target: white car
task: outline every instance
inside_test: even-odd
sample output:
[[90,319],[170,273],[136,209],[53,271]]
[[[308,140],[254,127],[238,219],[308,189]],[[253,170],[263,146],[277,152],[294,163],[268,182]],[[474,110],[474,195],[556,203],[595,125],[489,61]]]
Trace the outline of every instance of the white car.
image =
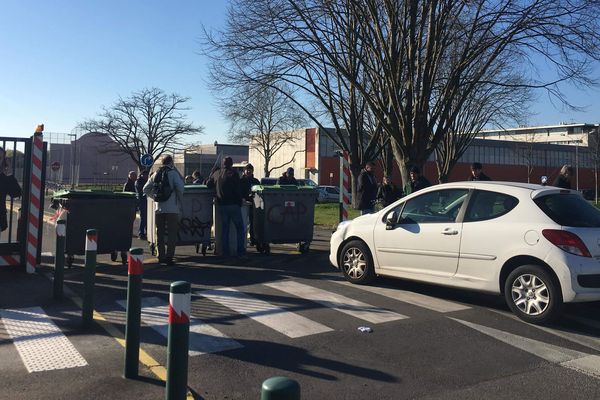
[[365,284],[377,276],[388,276],[493,293],[503,294],[511,310],[524,321],[544,324],[557,316],[563,304],[569,302],[584,302],[600,300],[600,211],[590,204],[578,192],[554,187],[508,182],[459,182],[433,186],[414,193],[373,214],[365,215],[350,221],[340,223],[331,238],[330,262],[342,271],[348,281],[359,284]]

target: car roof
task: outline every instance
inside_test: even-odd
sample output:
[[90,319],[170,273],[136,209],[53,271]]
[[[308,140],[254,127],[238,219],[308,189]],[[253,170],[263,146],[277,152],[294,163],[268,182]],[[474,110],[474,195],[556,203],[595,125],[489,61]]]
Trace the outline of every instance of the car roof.
[[[517,196],[528,196],[532,198],[536,198],[547,194],[568,192],[577,193],[577,191],[573,190],[563,189],[552,186],[545,186],[537,184],[526,183],[505,181],[464,181],[460,182],[456,182],[434,185],[424,189],[428,191],[449,188],[470,188],[484,190],[499,191]],[[420,191],[415,193],[420,193]]]

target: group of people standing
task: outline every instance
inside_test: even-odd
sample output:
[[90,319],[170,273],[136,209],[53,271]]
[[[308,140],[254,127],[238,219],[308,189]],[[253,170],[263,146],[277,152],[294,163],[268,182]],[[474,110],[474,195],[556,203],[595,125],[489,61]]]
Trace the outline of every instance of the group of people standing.
[[[180,217],[183,212],[183,196],[185,180],[174,167],[172,155],[165,155],[160,162],[161,166],[153,175],[148,178],[148,171],[141,171],[139,178],[133,170],[130,173],[122,191],[135,192],[138,200],[138,208],[140,212],[140,220],[139,239],[146,239],[146,229],[147,197],[149,196],[157,202],[157,207],[155,215],[156,235],[156,246],[159,262],[168,265],[174,265],[174,257],[178,234]],[[210,188],[215,189],[215,200],[221,223],[221,232],[222,254],[229,254],[229,232],[231,223],[236,229],[236,254],[240,257],[245,256],[246,242],[246,229],[242,216],[242,207],[244,203],[252,201],[251,192],[251,187],[261,183],[253,176],[254,169],[251,164],[247,164],[241,177],[233,168],[233,161],[231,157],[224,157],[221,168],[214,168],[209,177],[203,181],[198,173],[194,173],[192,184],[205,184]],[[170,192],[169,198],[158,201],[155,194],[157,175],[161,180],[166,179]],[[252,212],[249,216],[251,245],[254,240]]]
[[[358,208],[362,215],[374,212],[374,207],[376,202],[380,202],[383,207],[388,206],[400,198],[430,186],[432,184],[422,175],[421,170],[418,166],[413,166],[409,168],[409,179],[402,189],[396,186],[389,175],[384,175],[382,183],[379,185],[376,180],[374,173],[375,163],[370,161],[366,163],[364,168],[359,175],[357,182],[357,196]],[[471,165],[471,174],[468,180],[473,181],[489,181],[492,179],[482,172],[482,163],[476,162]]]

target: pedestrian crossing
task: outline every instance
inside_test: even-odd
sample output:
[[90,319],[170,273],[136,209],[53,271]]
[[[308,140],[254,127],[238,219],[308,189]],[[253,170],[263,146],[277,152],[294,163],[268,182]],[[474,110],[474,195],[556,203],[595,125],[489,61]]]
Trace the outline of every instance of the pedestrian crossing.
[[[226,287],[193,291],[192,314],[190,321],[189,353],[191,357],[242,349],[248,339],[269,337],[280,335],[292,340],[348,329],[349,323],[352,331],[366,323],[372,326],[408,320],[422,315],[415,307],[442,314],[470,309],[468,305],[399,289],[371,286],[354,285],[338,280],[320,280],[314,281],[286,279],[241,287]],[[28,373],[88,366],[87,362],[67,337],[41,307],[0,310],[0,332],[4,331],[11,340]],[[599,358],[583,353],[535,341],[454,318],[457,314],[451,314],[451,319],[459,324],[488,335],[519,349],[525,349],[548,360],[573,369],[600,371]],[[168,308],[167,297],[150,296],[142,298],[142,348],[147,342],[166,347],[168,332]],[[117,300],[114,304],[101,311],[108,320],[123,331],[126,300]],[[255,329],[242,332],[232,327],[242,318],[245,324],[254,324]],[[587,346],[597,350],[597,339],[593,339],[595,346]],[[551,328],[543,328],[546,332],[553,333]],[[554,333],[560,338],[566,334]],[[194,313],[194,304],[199,305]],[[402,307],[403,303],[413,307]],[[202,313],[201,319],[195,313]],[[361,297],[361,292],[369,295]]]

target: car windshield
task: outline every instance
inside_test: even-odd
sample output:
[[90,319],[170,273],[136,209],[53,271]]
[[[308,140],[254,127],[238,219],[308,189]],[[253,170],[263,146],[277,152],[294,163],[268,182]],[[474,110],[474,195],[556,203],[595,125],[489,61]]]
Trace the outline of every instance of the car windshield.
[[580,196],[576,194],[552,194],[535,199],[535,202],[541,210],[555,222],[561,226],[576,227],[600,227],[600,211]]

